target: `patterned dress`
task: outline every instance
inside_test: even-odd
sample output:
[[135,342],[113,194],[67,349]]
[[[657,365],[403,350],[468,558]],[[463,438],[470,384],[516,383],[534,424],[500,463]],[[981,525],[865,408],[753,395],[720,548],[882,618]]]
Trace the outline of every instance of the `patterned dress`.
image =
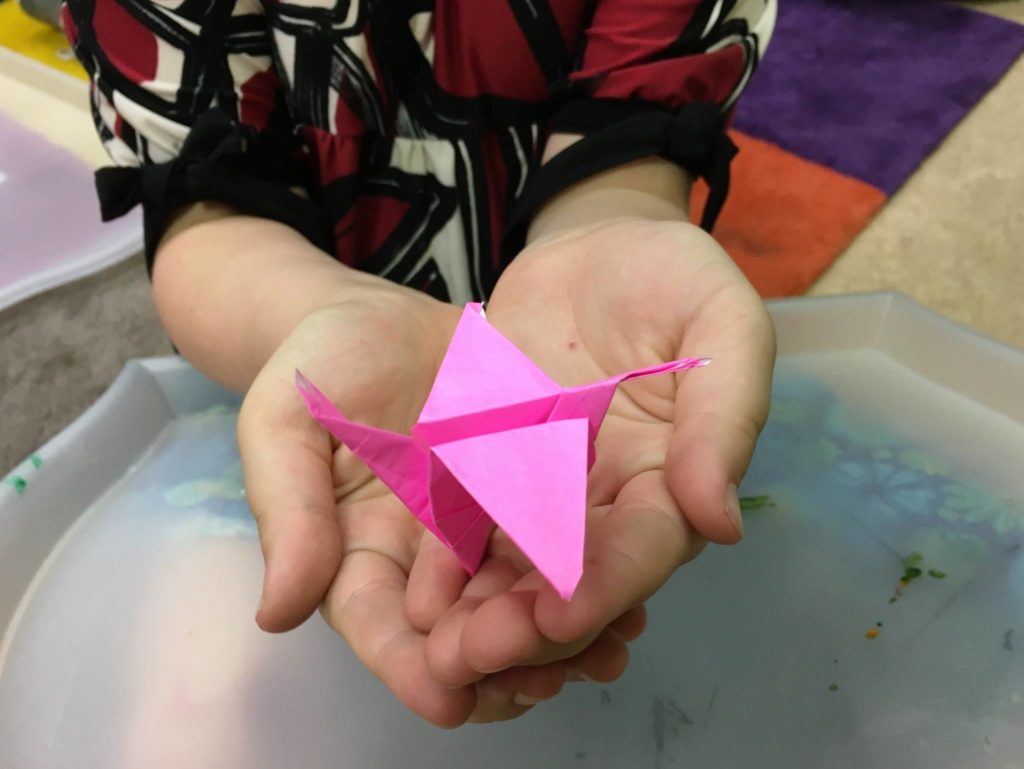
[[[288,224],[343,262],[455,302],[485,298],[504,264],[516,254],[531,213],[562,188],[609,167],[651,154],[662,154],[708,180],[720,206],[734,149],[724,134],[725,122],[767,44],[775,18],[775,0],[67,0],[64,29],[91,77],[94,120],[115,167],[99,172],[97,182],[106,219],[142,203],[149,260],[172,211],[197,200],[212,200]],[[584,139],[542,167],[539,156],[551,131],[585,135]]]

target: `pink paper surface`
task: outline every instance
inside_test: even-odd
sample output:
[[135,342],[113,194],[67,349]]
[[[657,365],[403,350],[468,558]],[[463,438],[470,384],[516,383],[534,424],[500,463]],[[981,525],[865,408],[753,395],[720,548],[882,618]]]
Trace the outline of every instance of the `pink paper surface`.
[[569,419],[498,432],[436,446],[433,450],[486,512],[562,595],[568,600],[582,576],[586,499],[588,425],[586,419]]
[[454,333],[432,389],[419,417],[420,424],[517,405],[525,402],[557,396],[562,389],[484,318],[480,304],[472,303],[467,305]]
[[434,535],[449,547],[469,574],[479,567],[495,524],[501,528],[565,600],[571,597],[582,576],[585,535],[587,474],[594,461],[594,442],[618,384],[632,378],[686,370],[706,365],[710,359],[684,359],[630,372],[585,386],[562,388],[486,321],[479,304],[469,304],[462,315],[425,405],[410,437],[359,424],[346,418],[310,381],[297,371],[296,384],[312,415],[366,464]]

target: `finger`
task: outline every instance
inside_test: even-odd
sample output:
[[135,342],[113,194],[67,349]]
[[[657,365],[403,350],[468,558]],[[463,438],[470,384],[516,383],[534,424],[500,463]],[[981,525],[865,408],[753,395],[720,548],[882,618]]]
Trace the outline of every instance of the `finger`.
[[768,416],[772,374],[776,348],[773,328],[764,306],[744,281],[718,293],[699,310],[686,329],[684,351],[714,358],[708,367],[680,376],[676,401],[675,426],[665,467],[670,490],[692,525],[704,538],[721,543],[736,542],[743,535],[737,488],[751,460],[755,444]]
[[473,687],[450,688],[436,682],[426,664],[426,636],[416,631],[409,622],[405,613],[406,575],[393,560],[377,552],[363,550],[349,554],[345,559],[340,572],[324,603],[323,612],[330,625],[348,641],[357,657],[413,712],[437,726],[451,728],[464,723],[474,709],[476,697]]
[[545,637],[538,628],[534,616],[534,607],[538,592],[513,589],[485,600],[465,620],[461,637],[461,647],[464,663],[478,673],[492,673],[521,665],[538,665],[575,656],[592,642],[602,628],[596,628],[592,633],[567,643],[557,643]]
[[425,533],[411,570],[406,598],[406,610],[411,623],[420,632],[429,633],[441,616],[454,605],[461,595],[469,578],[452,551],[430,533]]
[[262,629],[273,632],[286,631],[300,624],[314,612],[326,593],[340,565],[342,545],[335,509],[331,466],[332,450],[328,436],[298,406],[281,408],[254,389],[246,399],[240,414],[237,433],[248,502],[258,526],[265,567],[262,596],[256,619]]
[[554,641],[569,643],[602,629],[629,609],[645,602],[671,575],[676,568],[697,555],[703,545],[681,513],[666,485],[664,473],[654,470],[635,476],[621,491],[608,514],[589,531],[582,578],[571,600],[566,602],[547,584],[540,590],[535,606],[535,619],[538,629],[548,638]]
[[618,618],[609,624],[608,628],[624,641],[630,642],[638,638],[646,628],[647,615],[645,607],[641,605],[625,612]]
[[507,562],[497,559],[486,559],[477,574],[468,582],[461,598],[436,622],[428,637],[426,655],[428,666],[435,679],[444,685],[454,687],[465,686],[480,680],[485,675],[467,664],[461,646],[464,623],[484,601],[511,588],[521,576],[520,572]]
[[[520,666],[534,666],[574,657],[593,643],[601,629],[596,629],[590,634],[569,643],[558,643],[544,636],[538,628],[534,617],[537,594],[537,573],[533,572],[529,578],[524,578],[508,591],[489,598],[481,604],[465,619],[461,637],[461,647],[465,664],[478,673],[491,673]],[[621,643],[639,637],[645,625],[645,611],[642,606],[626,611],[609,625]],[[587,657],[588,662],[599,663],[598,656]],[[528,587],[527,579],[535,584]]]
[[520,716],[536,705],[557,695],[566,681],[566,670],[563,664],[555,662],[547,665],[515,668],[488,676],[476,684],[477,705],[469,720],[475,723],[484,723],[507,720]]
[[592,643],[575,656],[565,661],[567,681],[591,681],[603,683],[611,683],[623,675],[629,664],[629,652],[627,644],[613,632],[605,631]]

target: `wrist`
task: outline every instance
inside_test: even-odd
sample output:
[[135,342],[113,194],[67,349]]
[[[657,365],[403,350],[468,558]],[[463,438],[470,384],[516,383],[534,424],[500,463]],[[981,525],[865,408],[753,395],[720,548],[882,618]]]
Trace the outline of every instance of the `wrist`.
[[304,318],[323,308],[372,296],[378,298],[400,288],[384,280],[347,267],[309,243],[300,234],[280,223],[238,214],[228,209],[203,205],[190,216],[186,226],[169,230],[160,246],[153,270],[154,299],[164,328],[181,353],[207,375],[236,390],[244,390],[274,352]]
[[617,218],[643,219],[654,221],[690,221],[689,206],[690,177],[682,169],[657,159],[649,159],[632,163],[604,173],[566,190],[547,203],[533,219],[527,237],[527,244],[548,238],[561,231],[603,223]]
[[[561,232],[583,226],[600,224],[616,218],[647,219],[653,221],[690,221],[689,201],[692,178],[686,170],[663,158],[650,157],[623,165],[596,175],[563,191],[545,204],[534,217],[527,236],[527,244],[547,239]],[[549,139],[544,155],[544,163],[582,137],[556,134]]]

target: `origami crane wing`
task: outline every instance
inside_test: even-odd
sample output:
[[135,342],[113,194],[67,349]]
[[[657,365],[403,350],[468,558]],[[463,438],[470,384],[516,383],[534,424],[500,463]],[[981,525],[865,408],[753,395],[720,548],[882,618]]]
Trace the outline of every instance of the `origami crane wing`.
[[497,526],[502,529],[565,599],[571,597],[582,575],[585,531],[588,425],[586,419],[569,419],[487,434],[435,446],[431,450]]

